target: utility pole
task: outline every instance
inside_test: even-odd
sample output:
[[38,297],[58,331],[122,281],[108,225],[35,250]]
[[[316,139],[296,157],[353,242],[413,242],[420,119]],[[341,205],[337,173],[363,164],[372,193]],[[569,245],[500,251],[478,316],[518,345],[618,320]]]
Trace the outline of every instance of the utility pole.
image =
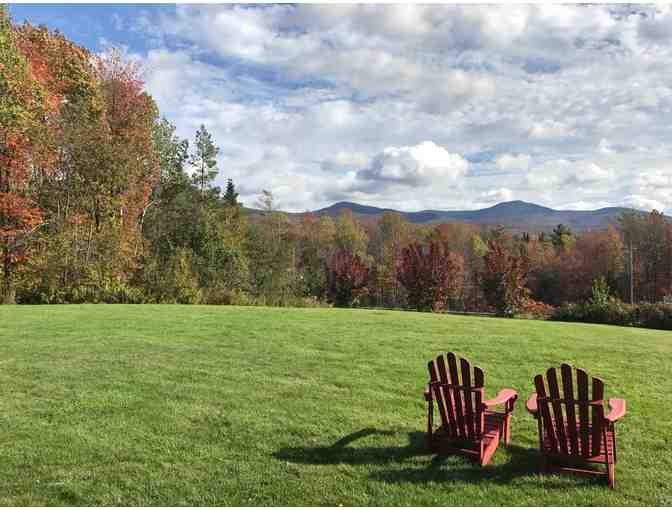
[[634,304],[634,293],[633,270],[633,255],[632,240],[630,240],[629,245],[629,255],[630,277],[630,305]]

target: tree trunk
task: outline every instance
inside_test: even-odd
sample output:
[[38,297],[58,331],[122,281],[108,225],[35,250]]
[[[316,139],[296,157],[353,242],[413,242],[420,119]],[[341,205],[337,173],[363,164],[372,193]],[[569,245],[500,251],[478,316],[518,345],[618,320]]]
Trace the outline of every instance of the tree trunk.
[[15,304],[15,291],[12,279],[12,273],[11,256],[9,246],[5,245],[3,252],[3,274],[2,287],[0,295],[0,302],[3,304]]

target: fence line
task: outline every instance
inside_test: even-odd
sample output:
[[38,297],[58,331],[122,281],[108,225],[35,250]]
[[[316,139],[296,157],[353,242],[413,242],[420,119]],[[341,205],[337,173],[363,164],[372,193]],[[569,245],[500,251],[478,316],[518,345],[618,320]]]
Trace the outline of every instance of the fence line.
[[[481,316],[493,317],[497,317],[497,314],[493,312],[480,312],[468,311],[446,310],[440,310],[438,311],[424,312],[427,313],[434,313],[452,315]],[[391,307],[358,306],[353,308],[366,310],[370,310],[377,311],[375,310],[394,311],[417,312],[419,311],[413,308]]]

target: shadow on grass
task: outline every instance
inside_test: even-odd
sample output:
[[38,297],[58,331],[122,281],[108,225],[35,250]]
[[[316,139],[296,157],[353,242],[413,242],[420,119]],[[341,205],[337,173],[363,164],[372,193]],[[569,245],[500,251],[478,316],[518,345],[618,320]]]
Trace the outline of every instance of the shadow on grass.
[[379,470],[370,474],[370,479],[390,483],[420,483],[453,481],[467,483],[480,483],[485,482],[506,485],[519,478],[531,477],[530,483],[536,485],[543,483],[544,488],[567,488],[575,483],[592,483],[592,480],[580,479],[568,483],[567,477],[544,477],[542,481],[534,476],[538,473],[539,455],[536,449],[511,445],[507,447],[500,445],[500,449],[507,452],[510,458],[506,463],[482,467],[458,455],[445,457],[441,456],[432,456],[425,447],[424,434],[420,432],[412,432],[408,434],[408,442],[406,446],[375,447],[354,447],[349,445],[359,439],[370,436],[393,436],[398,432],[366,428],[345,436],[329,446],[283,448],[273,454],[276,459],[294,463],[320,465],[348,464],[353,465],[376,465],[385,466],[421,456],[431,457],[425,465],[416,468],[388,469]]
[[414,456],[426,455],[424,448],[424,436],[420,433],[410,433],[408,446],[401,447],[350,447],[349,444],[361,438],[373,435],[384,436],[396,435],[396,431],[386,431],[373,428],[366,428],[343,437],[330,446],[314,447],[303,447],[283,448],[272,454],[278,459],[294,463],[319,465],[342,464],[358,465],[363,464],[386,464],[392,462],[399,462]]

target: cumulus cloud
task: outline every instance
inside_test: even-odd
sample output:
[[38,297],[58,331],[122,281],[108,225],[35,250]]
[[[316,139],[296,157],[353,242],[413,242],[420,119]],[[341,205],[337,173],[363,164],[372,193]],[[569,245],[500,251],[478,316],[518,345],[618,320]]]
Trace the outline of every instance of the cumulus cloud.
[[452,153],[431,141],[426,141],[414,146],[388,147],[374,157],[369,168],[362,170],[357,174],[359,178],[366,181],[376,181],[397,183],[415,187],[454,181],[466,174],[469,164],[461,155]]
[[589,161],[571,161],[564,159],[548,160],[533,169],[527,174],[527,182],[533,186],[541,187],[556,186],[577,185],[591,183],[596,183],[610,179],[613,174],[607,169],[605,169],[594,163]]

